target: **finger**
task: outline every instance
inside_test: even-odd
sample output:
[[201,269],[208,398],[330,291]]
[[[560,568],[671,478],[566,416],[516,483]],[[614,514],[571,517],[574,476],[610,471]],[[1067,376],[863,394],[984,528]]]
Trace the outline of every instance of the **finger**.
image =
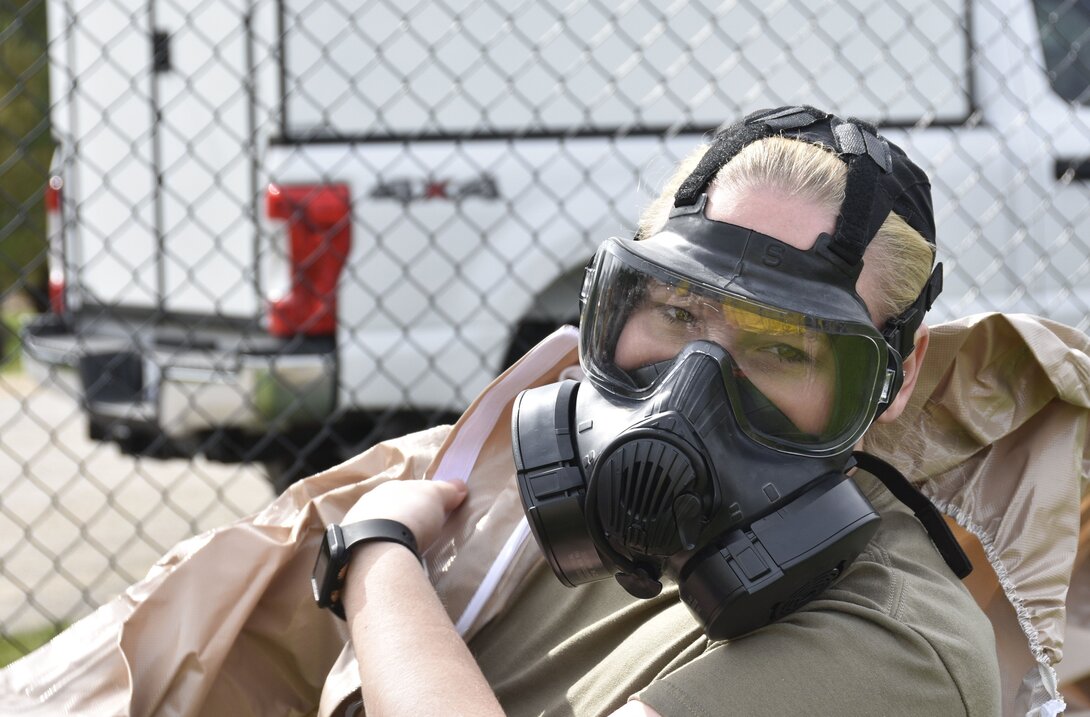
[[449,513],[461,504],[468,492],[467,486],[465,482],[460,480],[451,480],[447,481],[435,481],[434,483],[438,488],[443,505],[444,510]]

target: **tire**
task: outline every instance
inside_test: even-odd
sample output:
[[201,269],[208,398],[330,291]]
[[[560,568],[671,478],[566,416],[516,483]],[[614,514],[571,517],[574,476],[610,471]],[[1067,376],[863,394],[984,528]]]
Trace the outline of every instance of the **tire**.
[[506,369],[559,327],[566,324],[578,325],[578,318],[573,318],[565,321],[545,320],[523,320],[517,326],[501,367],[501,371]]
[[295,455],[286,450],[278,456],[263,460],[261,464],[268,480],[277,495],[281,494],[297,481],[323,471],[336,465],[342,461],[339,454],[335,455],[330,450],[302,452]]
[[[380,442],[457,420],[459,413],[450,411],[397,409],[378,412],[359,412],[343,416],[334,424],[315,427],[309,434],[298,433],[290,440],[283,441],[274,455],[261,461],[267,477],[277,494],[282,493],[297,481],[337,465]],[[316,439],[317,434],[323,434],[322,438]]]

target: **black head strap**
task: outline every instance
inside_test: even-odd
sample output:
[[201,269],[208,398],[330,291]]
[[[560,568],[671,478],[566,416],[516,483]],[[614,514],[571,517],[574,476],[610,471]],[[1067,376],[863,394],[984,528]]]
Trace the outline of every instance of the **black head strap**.
[[830,119],[829,126],[837,152],[847,165],[845,198],[838,218],[831,249],[846,262],[853,266],[860,262],[867,245],[890,211],[888,197],[880,191],[880,175],[893,166],[889,148],[885,141],[879,138],[871,126],[853,119],[842,121],[835,117]]
[[888,344],[896,350],[902,359],[906,358],[914,349],[914,335],[922,323],[925,314],[930,309],[943,287],[943,267],[940,261],[934,268],[927,282],[915,302],[899,315],[888,320],[882,329],[882,333]]
[[764,110],[750,114],[740,122],[718,133],[697,166],[681,185],[675,197],[674,207],[691,206],[704,193],[709,183],[718,171],[733,159],[740,150],[750,143],[785,131],[809,126],[820,120],[828,118],[828,114],[810,107],[787,107],[771,110]]
[[742,148],[750,143],[772,135],[765,125],[748,125],[743,122],[719,133],[692,173],[684,180],[675,196],[674,207],[692,206],[705,191],[709,183],[722,166],[726,166]]
[[691,206],[706,189],[716,173],[749,143],[775,135],[783,136],[820,145],[835,152],[848,166],[845,199],[838,217],[832,248],[841,260],[853,267],[860,262],[867,245],[891,211],[896,211],[930,241],[934,241],[934,230],[927,177],[901,151],[879,136],[873,125],[854,118],[844,120],[809,106],[794,106],[756,112],[717,134],[708,150],[692,173],[684,180],[675,196],[675,207]]

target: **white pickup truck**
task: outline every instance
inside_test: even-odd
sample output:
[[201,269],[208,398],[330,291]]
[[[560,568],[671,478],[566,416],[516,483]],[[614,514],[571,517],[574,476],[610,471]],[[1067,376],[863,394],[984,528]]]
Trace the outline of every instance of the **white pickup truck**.
[[26,327],[26,365],[61,382],[82,401],[93,436],[132,452],[266,461],[281,488],[301,473],[332,463],[381,436],[454,415],[525,346],[557,324],[574,320],[582,266],[602,238],[627,231],[674,161],[716,127],[758,107],[808,103],[869,119],[921,161],[932,176],[946,286],[938,318],[986,309],[1022,310],[1085,326],[1090,297],[1090,192],[1089,51],[1077,41],[1090,29],[1088,6],[1055,0],[922,0],[752,4],[631,2],[612,15],[603,4],[548,0],[511,9],[467,0],[411,3],[209,0],[192,10],[155,0],[49,0],[51,119],[58,150],[49,196],[53,312]]

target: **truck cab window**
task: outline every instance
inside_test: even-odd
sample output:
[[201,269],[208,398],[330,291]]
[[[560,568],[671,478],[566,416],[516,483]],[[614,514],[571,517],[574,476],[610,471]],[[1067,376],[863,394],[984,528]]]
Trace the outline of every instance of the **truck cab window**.
[[1086,105],[1090,104],[1090,0],[1035,0],[1035,7],[1040,31],[1044,57],[1050,82],[1055,92],[1068,102]]

